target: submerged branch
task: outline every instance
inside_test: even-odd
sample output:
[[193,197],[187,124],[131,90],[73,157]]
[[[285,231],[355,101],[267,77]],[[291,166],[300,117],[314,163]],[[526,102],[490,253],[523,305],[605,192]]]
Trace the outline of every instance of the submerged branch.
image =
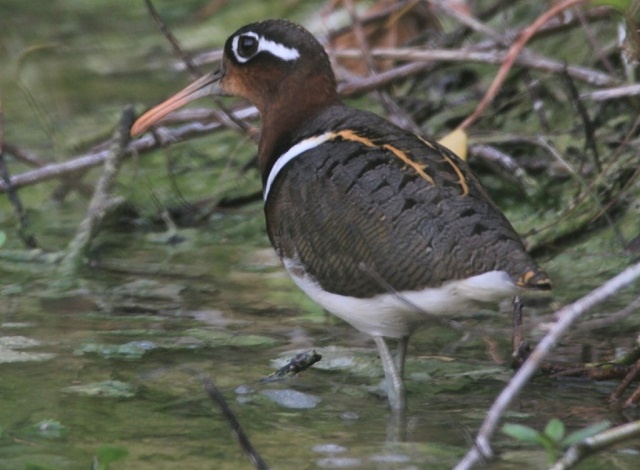
[[130,139],[129,132],[135,118],[131,107],[124,110],[119,124],[114,136],[114,142],[105,159],[104,170],[97,184],[85,218],[81,223],[75,237],[69,244],[65,255],[61,262],[59,271],[63,276],[74,272],[83,261],[92,241],[96,235],[105,216],[123,202],[122,198],[114,197],[112,193]]
[[227,402],[218,388],[214,384],[210,378],[206,378],[203,382],[206,391],[210,397],[216,404],[222,413],[226,421],[242,449],[252,462],[256,469],[261,470],[269,470],[268,466],[259,453],[255,449]]

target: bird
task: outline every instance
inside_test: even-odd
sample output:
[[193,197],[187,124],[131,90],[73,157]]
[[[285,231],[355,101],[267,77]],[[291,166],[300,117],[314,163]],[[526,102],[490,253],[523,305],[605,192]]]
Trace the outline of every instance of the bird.
[[[464,161],[437,142],[401,128],[375,113],[351,107],[341,101],[330,59],[320,42],[306,28],[284,19],[269,19],[242,26],[226,40],[219,70],[208,73],[138,118],[131,130],[133,137],[142,134],[166,115],[192,101],[206,95],[232,95],[246,99],[256,107],[261,117],[261,131],[258,147],[258,163],[262,181],[266,230],[271,243],[294,283],[320,306],[373,338],[382,362],[387,397],[391,410],[398,413],[406,408],[406,391],[403,375],[409,337],[431,317],[443,318],[514,297],[522,290],[550,290],[551,279],[527,252],[518,234]],[[388,341],[397,341],[397,351],[393,356]]]

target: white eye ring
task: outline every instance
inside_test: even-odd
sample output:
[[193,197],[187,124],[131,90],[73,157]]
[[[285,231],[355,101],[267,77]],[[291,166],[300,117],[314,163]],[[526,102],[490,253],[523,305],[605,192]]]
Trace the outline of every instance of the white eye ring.
[[[239,62],[243,63],[249,60],[259,52],[260,38],[258,35],[252,32],[247,33],[243,34],[237,36],[233,38],[232,47],[233,51],[236,58]],[[250,51],[241,51],[241,47],[245,47],[240,41],[247,38],[252,38],[256,41]]]
[[[285,61],[296,61],[300,56],[298,49],[288,47],[270,40],[253,32],[247,32],[236,36],[232,40],[232,51],[238,63],[244,64],[254,57],[260,52],[264,51],[269,53],[275,57]],[[241,37],[247,37],[245,36],[253,37],[258,41],[258,45],[254,53],[249,56],[241,55],[239,51],[239,41]]]

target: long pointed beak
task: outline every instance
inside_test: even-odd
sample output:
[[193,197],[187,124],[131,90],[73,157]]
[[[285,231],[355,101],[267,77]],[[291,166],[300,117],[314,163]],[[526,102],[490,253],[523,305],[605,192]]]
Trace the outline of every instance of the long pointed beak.
[[165,101],[145,113],[136,120],[131,129],[131,136],[137,136],[143,133],[160,120],[171,112],[201,97],[209,95],[219,95],[224,94],[220,86],[220,81],[224,75],[223,69],[216,72],[209,73],[198,79]]

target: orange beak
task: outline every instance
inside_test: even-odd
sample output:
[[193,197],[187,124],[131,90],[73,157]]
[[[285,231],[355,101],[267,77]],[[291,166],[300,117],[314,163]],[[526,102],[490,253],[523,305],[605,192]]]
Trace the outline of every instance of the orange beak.
[[222,95],[224,93],[220,86],[220,82],[224,75],[224,71],[222,69],[216,72],[209,73],[198,79],[179,92],[174,95],[145,113],[136,120],[131,129],[131,136],[137,136],[143,133],[165,116],[190,102],[202,97],[210,95]]

